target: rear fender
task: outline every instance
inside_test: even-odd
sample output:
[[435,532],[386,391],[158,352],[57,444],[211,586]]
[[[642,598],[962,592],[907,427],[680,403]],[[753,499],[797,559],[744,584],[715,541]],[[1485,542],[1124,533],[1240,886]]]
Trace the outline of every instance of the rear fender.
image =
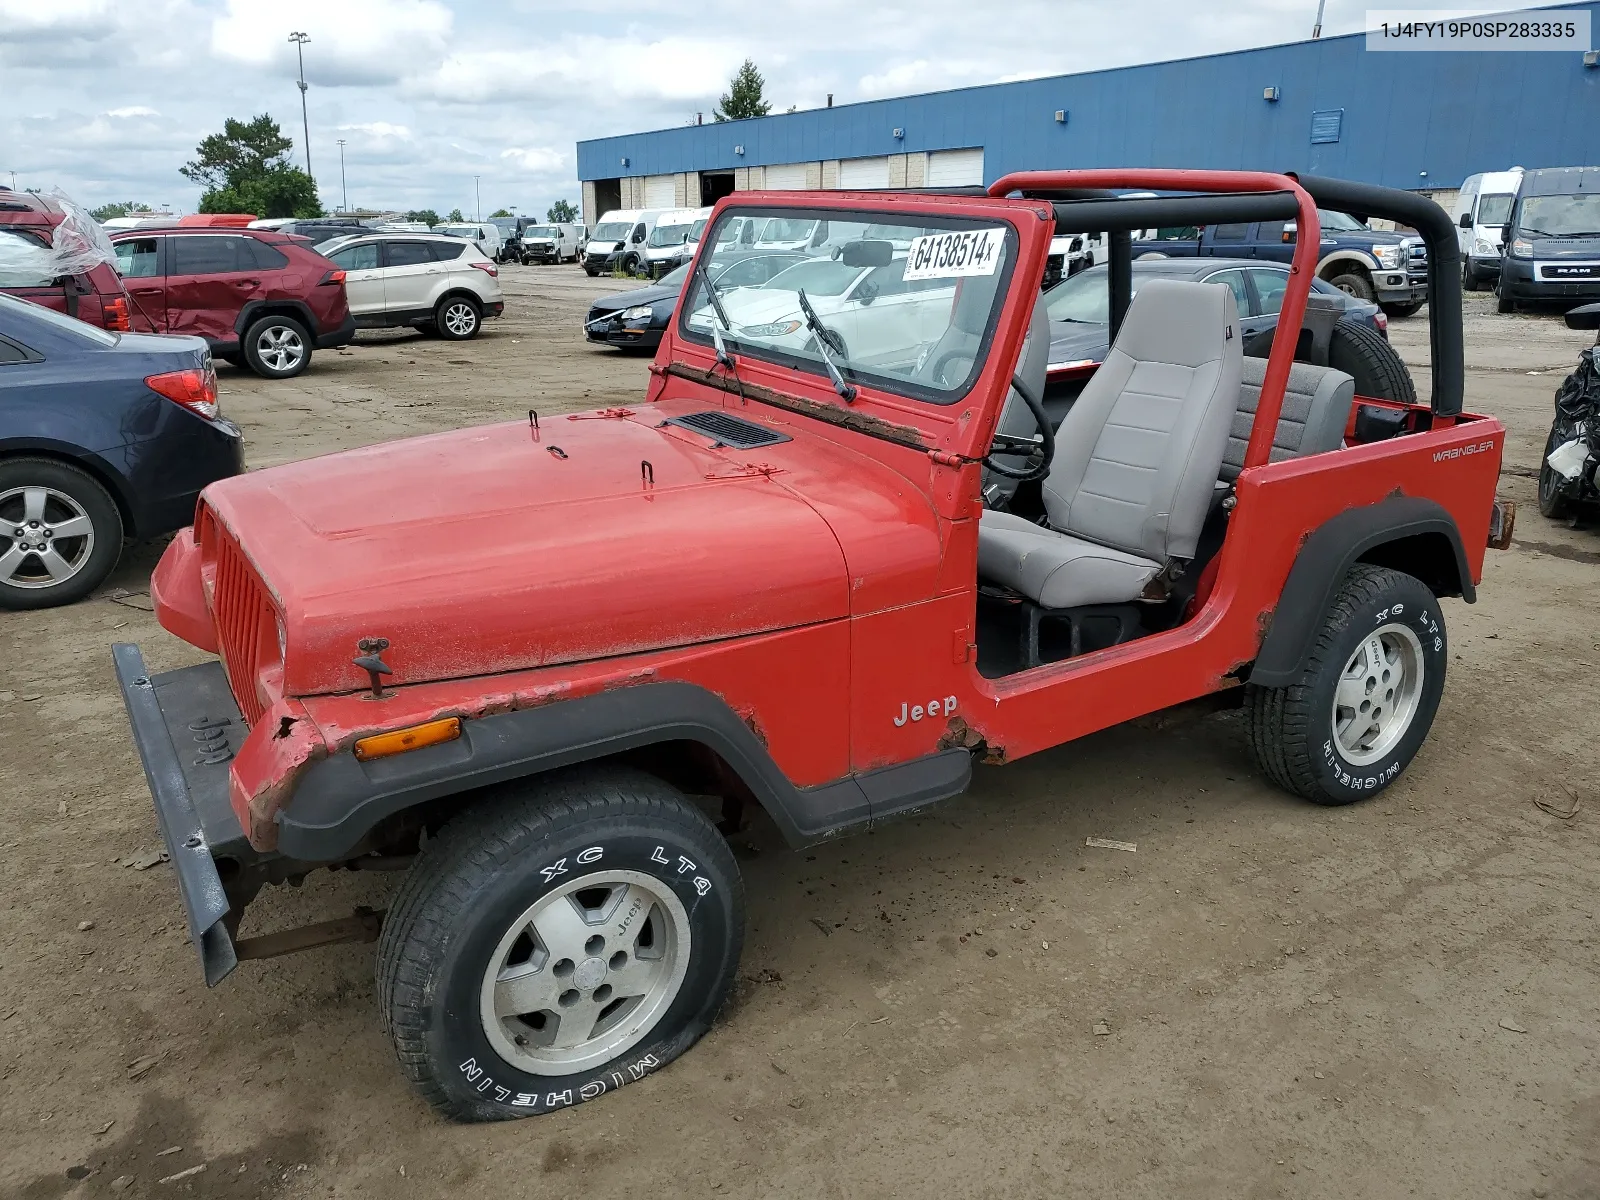
[[1249,673],[1249,682],[1270,687],[1286,687],[1299,679],[1333,596],[1351,567],[1361,562],[1390,567],[1414,575],[1439,596],[1461,595],[1468,603],[1475,602],[1475,590],[1459,530],[1453,516],[1436,501],[1423,497],[1392,496],[1375,504],[1348,509],[1320,525],[1302,544],[1281,594],[1259,654]]
[[946,750],[902,764],[849,776],[817,787],[797,788],[786,778],[753,730],[715,693],[691,683],[660,681],[463,721],[459,740],[362,764],[347,750],[307,764],[275,819],[277,848],[288,857],[326,863],[344,858],[381,822],[401,812],[444,797],[670,743],[697,743],[719,759],[769,814],[792,845],[802,846],[891,814],[913,810],[964,791],[971,779],[971,754],[965,749]]

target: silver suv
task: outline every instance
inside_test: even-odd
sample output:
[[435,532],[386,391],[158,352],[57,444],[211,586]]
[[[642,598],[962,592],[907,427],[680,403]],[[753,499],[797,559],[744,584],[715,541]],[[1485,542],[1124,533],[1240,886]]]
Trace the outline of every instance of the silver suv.
[[343,237],[319,244],[317,251],[344,269],[349,307],[359,329],[415,325],[456,341],[476,336],[484,318],[501,316],[505,305],[496,265],[471,242],[454,237],[407,233],[382,233],[374,235]]

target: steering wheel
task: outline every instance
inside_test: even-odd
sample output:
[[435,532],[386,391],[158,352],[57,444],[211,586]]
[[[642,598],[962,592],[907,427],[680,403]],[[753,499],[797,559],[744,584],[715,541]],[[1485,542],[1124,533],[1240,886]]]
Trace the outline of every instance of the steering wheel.
[[[997,432],[990,450],[980,462],[985,468],[1007,478],[1022,482],[1030,482],[1044,478],[1049,472],[1055,449],[1054,432],[1040,397],[1033,395],[1020,378],[1014,375],[1012,384],[1033,416],[1039,433],[1034,437],[1024,438]],[[1018,468],[1000,462],[995,456],[997,452],[1008,455],[1029,454],[1029,465]]]
[[937,383],[942,384],[946,383],[943,373],[945,367],[952,359],[967,359],[969,371],[971,362],[975,360],[975,352],[963,349],[954,349],[945,352],[936,360],[930,370],[928,377]]

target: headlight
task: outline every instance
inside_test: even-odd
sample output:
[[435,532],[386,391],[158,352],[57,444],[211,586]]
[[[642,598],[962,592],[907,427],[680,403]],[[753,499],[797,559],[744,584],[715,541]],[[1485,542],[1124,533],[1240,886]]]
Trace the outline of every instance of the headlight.
[[1474,253],[1480,255],[1492,255],[1498,253],[1498,248],[1487,240],[1482,238],[1475,240]]
[[621,313],[622,320],[648,319],[653,316],[653,308],[648,305],[630,307]]
[[1397,268],[1401,265],[1402,247],[1398,245],[1382,245],[1374,247],[1374,256],[1382,268],[1392,270]]
[[781,337],[795,332],[800,328],[802,323],[797,320],[789,320],[757,325],[740,326],[739,333],[757,337]]
[[1511,243],[1509,252],[1513,256],[1523,258],[1531,258],[1533,251],[1531,241],[1523,238],[1515,238]]

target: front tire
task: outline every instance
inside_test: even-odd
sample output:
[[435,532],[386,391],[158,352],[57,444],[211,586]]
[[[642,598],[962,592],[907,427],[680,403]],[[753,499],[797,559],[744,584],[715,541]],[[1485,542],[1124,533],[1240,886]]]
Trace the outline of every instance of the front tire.
[[106,489],[81,469],[52,459],[16,458],[0,463],[0,609],[19,610],[45,608],[72,603],[86,596],[107,577],[120,558],[124,530],[120,513]]
[[465,296],[446,296],[435,308],[434,325],[441,337],[450,340],[467,340],[477,335],[481,328],[481,310],[476,302]]
[[312,349],[308,331],[297,321],[286,316],[270,315],[253,322],[245,334],[243,349],[245,361],[254,373],[266,379],[287,379],[302,373],[311,360]]
[[1560,520],[1568,519],[1571,515],[1572,507],[1568,498],[1562,493],[1567,481],[1548,464],[1548,456],[1568,439],[1563,437],[1556,426],[1552,426],[1541,458],[1538,479],[1538,506],[1542,515],[1549,519]]
[[1362,273],[1352,271],[1331,277],[1328,281],[1336,288],[1369,303],[1376,303],[1376,291],[1369,277]]
[[742,949],[744,902],[739,872],[727,845],[707,817],[664,782],[634,770],[601,767],[544,779],[526,793],[466,812],[429,841],[396,896],[378,948],[377,983],[383,1019],[405,1072],[431,1106],[454,1120],[483,1122],[535,1115],[593,1099],[657,1070],[690,1048],[708,1028],[731,988]]
[[1500,314],[1513,314],[1516,310],[1515,301],[1505,294],[1503,290],[1496,287],[1496,311]]
[[1480,290],[1480,284],[1476,273],[1473,269],[1468,259],[1463,258],[1462,269],[1462,287],[1464,291],[1471,292]]
[[1392,569],[1359,564],[1348,573],[1334,597],[1299,679],[1287,687],[1246,686],[1245,709],[1253,755],[1262,772],[1278,786],[1321,805],[1344,805],[1385,789],[1413,759],[1431,727],[1443,690],[1448,652],[1443,616],[1436,598],[1420,580]]

